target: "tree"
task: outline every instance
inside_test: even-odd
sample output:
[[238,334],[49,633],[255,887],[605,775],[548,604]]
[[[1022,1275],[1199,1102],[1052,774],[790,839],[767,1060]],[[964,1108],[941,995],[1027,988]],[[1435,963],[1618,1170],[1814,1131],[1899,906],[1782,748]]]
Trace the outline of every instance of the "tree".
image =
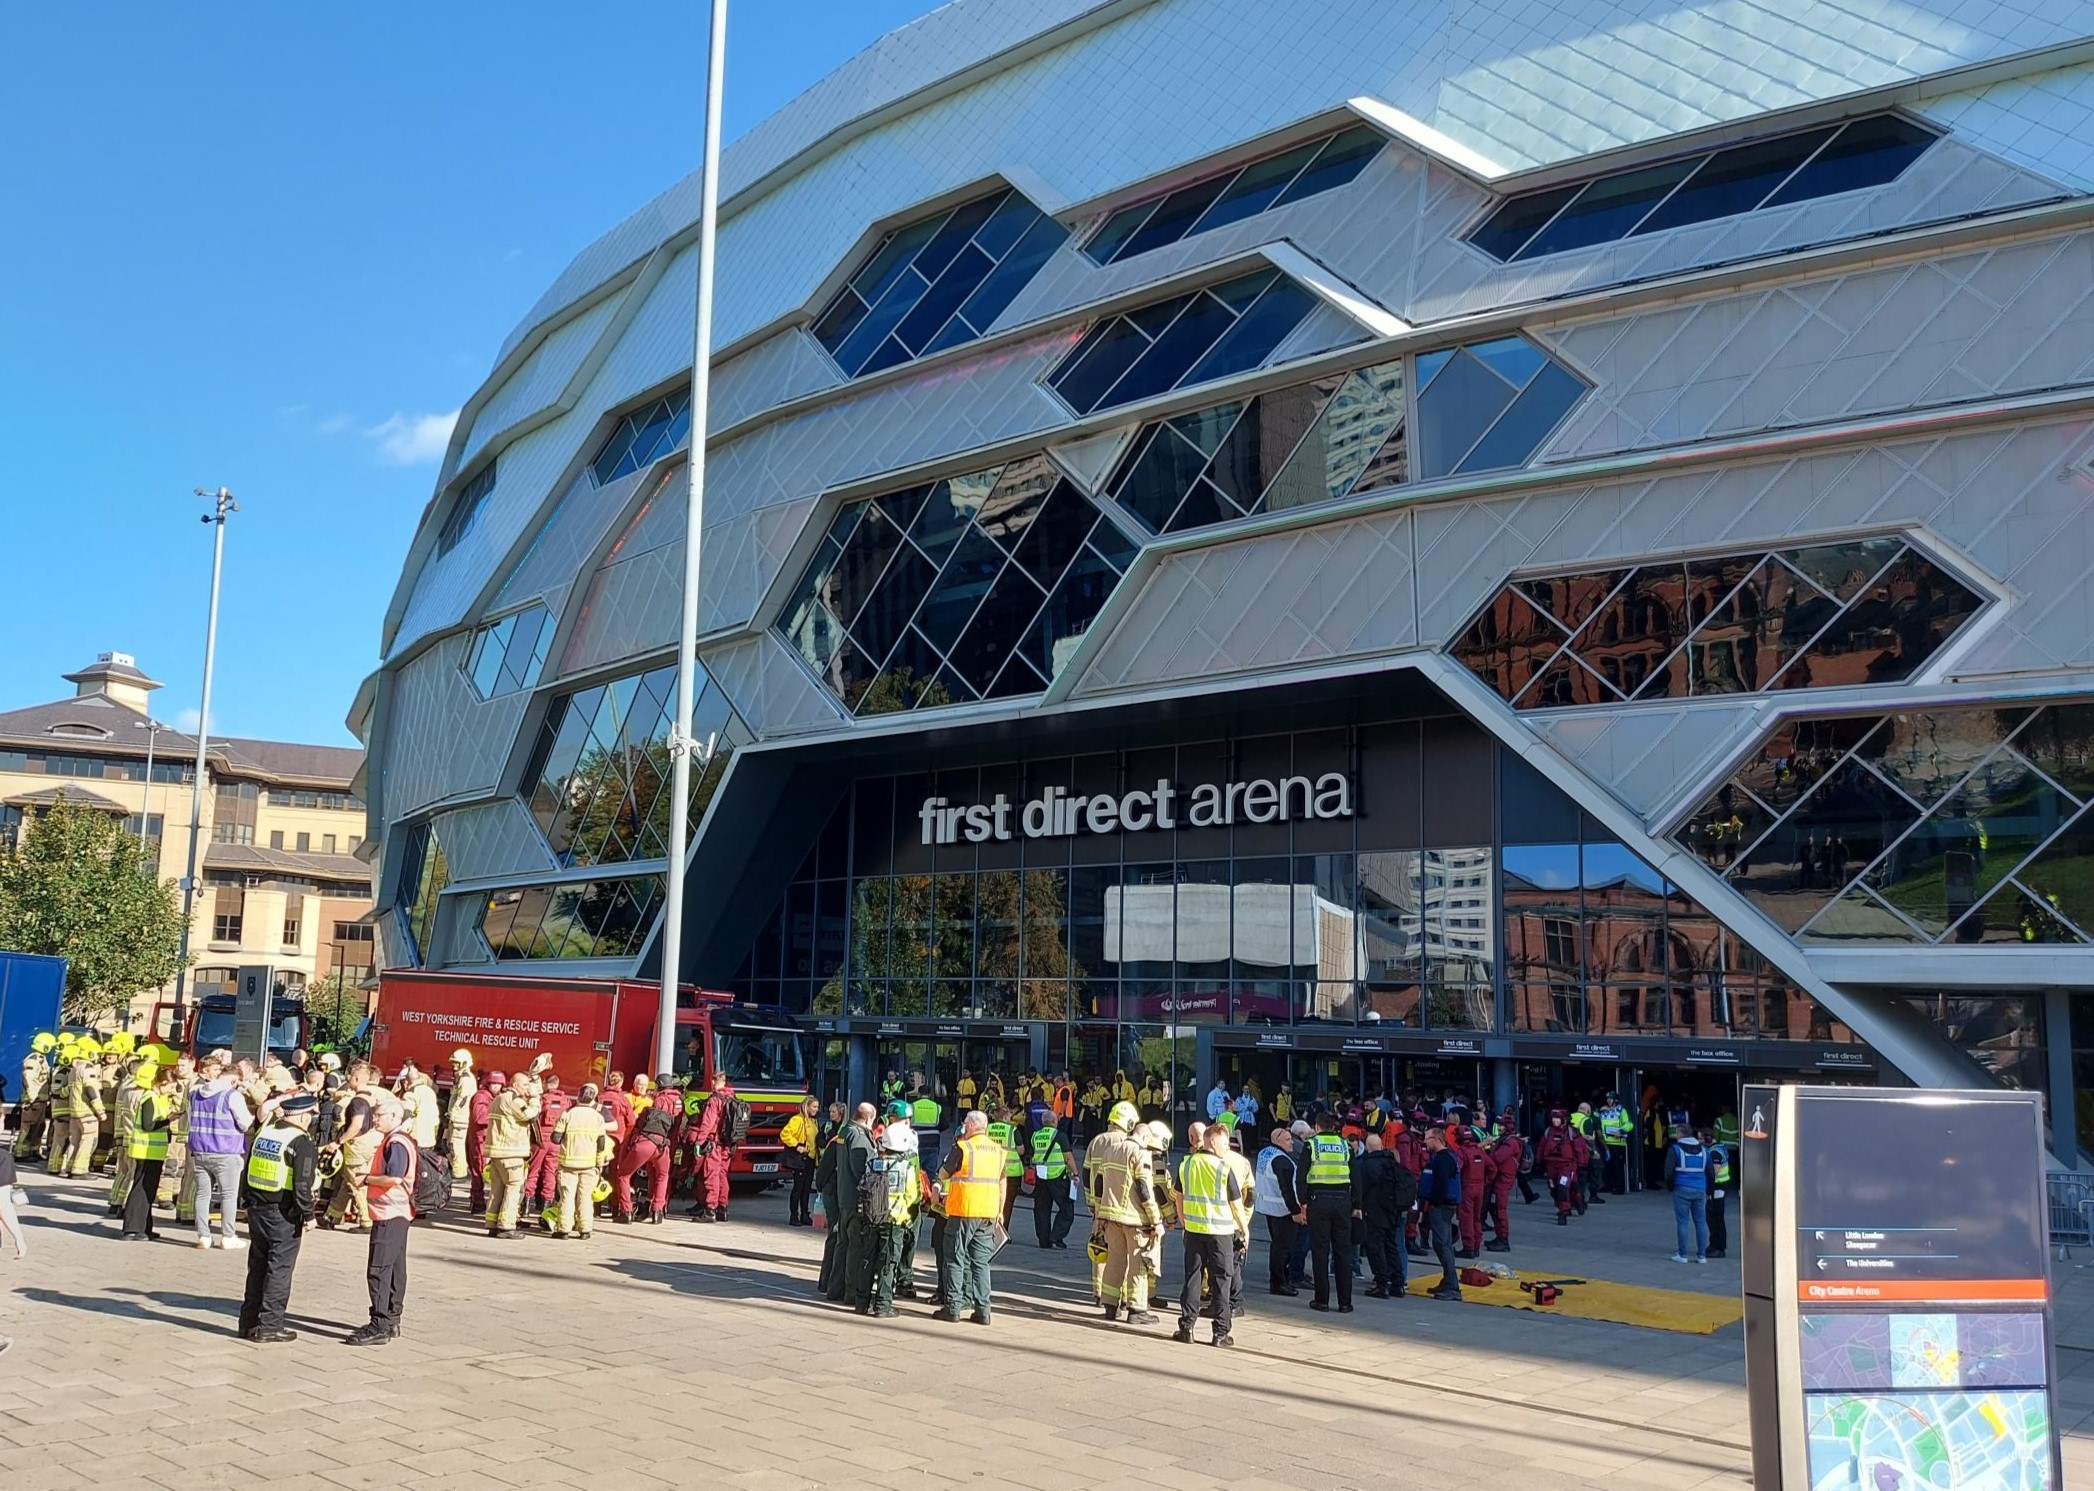
[[25,825],[13,852],[0,851],[0,949],[65,957],[69,965],[61,1016],[76,1024],[121,1011],[132,997],[167,983],[182,965],[180,950],[182,923],[174,881],[155,883],[136,839],[122,832],[115,818],[69,801],[63,794]]
[[[309,980],[303,993],[314,1046],[328,1046],[340,1051],[351,1047],[352,1040],[369,1009],[370,1001],[366,992],[346,970],[337,968],[325,976]],[[362,1048],[355,1048],[355,1054],[363,1054]]]

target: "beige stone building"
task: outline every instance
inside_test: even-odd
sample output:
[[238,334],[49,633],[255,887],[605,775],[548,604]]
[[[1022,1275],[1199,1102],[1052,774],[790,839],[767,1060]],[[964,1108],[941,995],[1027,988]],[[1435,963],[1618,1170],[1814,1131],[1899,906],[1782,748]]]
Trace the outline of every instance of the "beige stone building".
[[[340,971],[353,983],[366,980],[376,963],[369,868],[357,855],[365,828],[365,807],[353,786],[363,753],[352,748],[214,736],[209,743],[199,842],[198,886],[192,912],[190,988],[195,995],[232,987],[238,967],[268,965],[285,991],[295,991]],[[179,880],[184,870],[197,741],[153,719],[149,695],[160,686],[126,653],[109,652],[64,679],[75,687],[72,696],[0,713],[0,843],[11,846],[25,824],[61,795],[119,818],[128,833],[141,834],[161,879]],[[134,1024],[142,1026],[153,1000],[148,994],[134,1004]]]

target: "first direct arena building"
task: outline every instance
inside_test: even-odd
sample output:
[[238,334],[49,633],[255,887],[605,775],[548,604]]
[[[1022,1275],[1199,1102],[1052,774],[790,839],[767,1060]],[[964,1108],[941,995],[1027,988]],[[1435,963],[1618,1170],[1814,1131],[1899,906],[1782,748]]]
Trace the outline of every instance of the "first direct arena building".
[[[735,143],[724,162],[697,734],[713,748],[698,788],[684,976],[807,1016],[827,1090],[863,1090],[871,1071],[1047,1068],[1168,1076],[1184,1100],[1219,1074],[1297,1090],[1445,1087],[1491,1099],[1653,1088],[1712,1117],[1744,1075],[2044,1088],[2061,1158],[2094,1131],[2094,446],[2094,6],[1534,0],[1403,7],[1372,0],[960,0],[885,39]],[[384,661],[356,702],[390,962],[527,973],[656,973],[669,809],[664,790],[682,548],[697,181],[693,176],[587,247],[527,314],[465,410],[385,624]]]

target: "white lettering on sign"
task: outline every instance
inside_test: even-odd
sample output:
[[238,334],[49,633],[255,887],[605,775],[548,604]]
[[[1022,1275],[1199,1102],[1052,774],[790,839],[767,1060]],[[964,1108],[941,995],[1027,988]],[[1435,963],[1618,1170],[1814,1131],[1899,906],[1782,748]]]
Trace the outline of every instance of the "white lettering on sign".
[[1135,789],[1123,794],[1074,794],[1056,785],[1019,807],[1000,792],[989,803],[955,804],[940,795],[925,798],[918,813],[923,845],[1032,839],[1176,829],[1183,801],[1183,821],[1194,827],[1349,818],[1353,813],[1350,779],[1336,771],[1315,778],[1300,776],[1224,784],[1202,784],[1185,793],[1167,779],[1158,779],[1153,789]]

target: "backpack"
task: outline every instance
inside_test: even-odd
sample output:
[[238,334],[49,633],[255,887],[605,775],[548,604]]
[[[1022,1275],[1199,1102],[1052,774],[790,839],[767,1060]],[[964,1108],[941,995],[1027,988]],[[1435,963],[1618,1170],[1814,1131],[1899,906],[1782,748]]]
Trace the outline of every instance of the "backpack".
[[448,1206],[452,1198],[453,1179],[446,1158],[437,1150],[424,1148],[419,1150],[412,1192],[412,1206],[416,1216],[431,1214]]
[[1399,1161],[1393,1167],[1395,1178],[1392,1188],[1393,1199],[1398,1214],[1407,1213],[1414,1207],[1418,1199],[1418,1179],[1408,1168]]
[[1531,1140],[1521,1139],[1520,1156],[1516,1172],[1521,1176],[1531,1175],[1534,1171],[1536,1159],[1535,1147]]
[[748,1103],[737,1095],[729,1095],[726,1100],[727,1105],[722,1115],[717,1135],[719,1142],[731,1148],[739,1145],[746,1141],[751,1128],[752,1112]]
[[876,1225],[885,1225],[893,1222],[893,1200],[906,1193],[908,1166],[912,1163],[906,1155],[884,1158],[876,1157],[869,1162],[866,1171],[859,1181],[856,1200],[858,1215],[867,1222]]

